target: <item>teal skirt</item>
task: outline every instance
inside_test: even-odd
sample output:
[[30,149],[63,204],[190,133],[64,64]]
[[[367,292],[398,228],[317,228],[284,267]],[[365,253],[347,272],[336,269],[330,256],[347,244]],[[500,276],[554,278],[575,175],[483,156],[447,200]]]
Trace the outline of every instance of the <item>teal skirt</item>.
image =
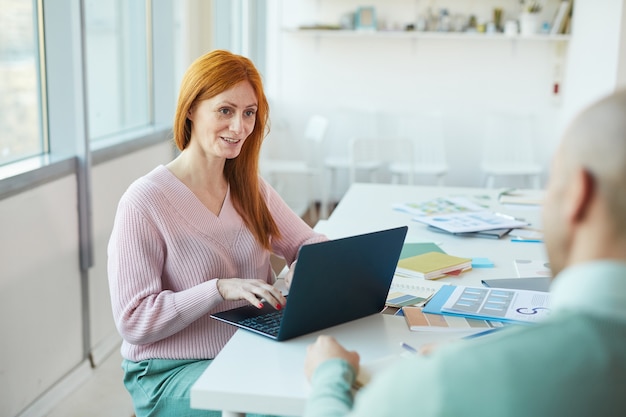
[[221,417],[221,411],[190,409],[190,388],[213,360],[181,360],[151,359],[137,362],[123,360],[122,367],[124,374],[124,384],[131,395],[136,417]]

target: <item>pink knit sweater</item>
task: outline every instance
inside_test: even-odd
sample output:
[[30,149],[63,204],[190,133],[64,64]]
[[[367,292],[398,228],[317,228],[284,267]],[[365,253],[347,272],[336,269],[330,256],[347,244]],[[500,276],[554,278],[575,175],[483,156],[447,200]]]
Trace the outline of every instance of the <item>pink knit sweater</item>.
[[[220,214],[216,216],[203,205],[188,188],[164,166],[160,166],[132,184],[120,200],[108,249],[108,273],[114,319],[118,330],[123,339],[122,354],[124,358],[135,361],[151,358],[180,359],[201,359],[214,358],[233,334],[236,328],[210,318],[209,314],[247,304],[242,301],[225,301],[216,288],[216,278],[259,278],[271,283],[273,279],[269,252],[261,248],[234,208],[228,192]],[[326,240],[325,236],[316,233],[294,213],[268,184],[261,179],[262,192],[282,235],[281,239],[272,241],[272,252],[284,258],[289,264],[295,260],[301,245]]]

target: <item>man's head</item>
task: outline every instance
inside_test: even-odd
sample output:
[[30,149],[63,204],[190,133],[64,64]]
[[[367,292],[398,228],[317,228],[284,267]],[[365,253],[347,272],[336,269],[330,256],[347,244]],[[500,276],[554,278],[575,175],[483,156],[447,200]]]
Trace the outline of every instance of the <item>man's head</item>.
[[552,164],[552,170],[547,190],[543,217],[546,245],[554,275],[569,265],[595,259],[621,259],[626,261],[626,178],[626,89],[596,102],[580,113],[567,129]]

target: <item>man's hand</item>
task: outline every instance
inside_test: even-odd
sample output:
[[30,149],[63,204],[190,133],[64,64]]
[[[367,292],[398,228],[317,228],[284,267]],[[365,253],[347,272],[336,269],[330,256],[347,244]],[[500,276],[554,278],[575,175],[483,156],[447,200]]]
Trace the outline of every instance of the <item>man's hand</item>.
[[317,368],[324,361],[334,358],[340,358],[345,360],[354,368],[355,374],[358,374],[360,357],[358,353],[354,351],[348,351],[342,346],[331,336],[322,335],[317,338],[315,343],[308,346],[305,362],[305,373],[309,381]]

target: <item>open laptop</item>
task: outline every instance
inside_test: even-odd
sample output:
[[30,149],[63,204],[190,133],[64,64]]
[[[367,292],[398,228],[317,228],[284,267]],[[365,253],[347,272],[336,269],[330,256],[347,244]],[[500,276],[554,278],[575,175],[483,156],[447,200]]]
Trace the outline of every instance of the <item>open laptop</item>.
[[281,341],[320,330],[380,312],[384,307],[408,228],[404,226],[396,228],[302,246],[300,250],[286,304],[282,310],[276,310],[266,302],[262,309],[249,305],[213,314],[213,318],[257,333]]

